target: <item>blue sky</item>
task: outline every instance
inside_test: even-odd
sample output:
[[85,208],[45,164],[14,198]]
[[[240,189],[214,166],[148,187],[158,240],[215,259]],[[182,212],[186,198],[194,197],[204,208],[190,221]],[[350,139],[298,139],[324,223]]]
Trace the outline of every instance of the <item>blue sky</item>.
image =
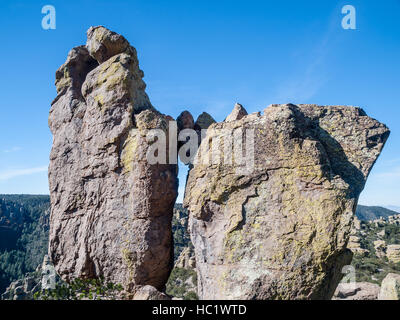
[[[52,139],[47,123],[50,104],[57,94],[54,85],[55,70],[64,62],[70,48],[86,43],[86,29],[93,25],[103,25],[125,36],[137,50],[152,103],[162,112],[176,117],[184,108],[190,110],[195,117],[205,110],[221,122],[238,101],[250,112],[262,110],[271,103],[312,103],[326,105],[351,105],[363,107],[369,115],[388,125],[392,133],[384,151],[371,174],[360,200],[362,204],[400,206],[400,80],[400,0],[370,1],[248,1],[188,1],[2,1],[0,5],[0,25],[2,32],[0,59],[2,74],[0,78],[0,193],[48,193],[47,168]],[[348,4],[356,7],[357,30],[343,30],[341,8]],[[42,6],[52,4],[56,9],[56,30],[42,30]],[[181,192],[185,179],[183,169],[181,175]]]

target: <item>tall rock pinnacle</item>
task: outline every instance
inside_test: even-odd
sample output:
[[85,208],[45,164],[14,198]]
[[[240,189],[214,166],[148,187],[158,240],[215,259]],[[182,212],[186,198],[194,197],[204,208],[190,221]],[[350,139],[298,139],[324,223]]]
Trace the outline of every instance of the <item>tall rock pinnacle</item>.
[[[195,249],[199,299],[330,299],[341,277],[342,267],[351,262],[351,253],[346,248],[349,237],[352,218],[361,192],[371,169],[389,135],[389,130],[384,125],[369,117],[359,108],[337,106],[327,107],[312,105],[272,105],[265,110],[264,115],[258,113],[247,115],[238,104],[227,121],[215,124],[208,130],[197,154],[187,182],[184,204],[190,211],[190,232]],[[233,143],[239,141],[238,153],[233,153],[230,157],[226,147],[233,138]],[[224,156],[211,163],[208,159],[219,154]]]
[[87,44],[70,50],[66,62],[56,71],[56,85],[58,94],[50,110],[49,125],[53,135],[53,146],[50,157],[49,180],[52,206],[49,253],[57,271],[63,279],[103,277],[108,281],[122,284],[127,292],[134,294],[139,288],[149,285],[162,290],[168,278],[172,265],[173,254],[171,232],[171,222],[175,200],[177,196],[177,166],[173,164],[149,164],[144,157],[151,144],[146,139],[147,132],[152,129],[160,129],[167,133],[169,117],[161,114],[152,106],[146,93],[143,73],[139,68],[136,51],[125,38],[102,27],[91,27],[87,33]]

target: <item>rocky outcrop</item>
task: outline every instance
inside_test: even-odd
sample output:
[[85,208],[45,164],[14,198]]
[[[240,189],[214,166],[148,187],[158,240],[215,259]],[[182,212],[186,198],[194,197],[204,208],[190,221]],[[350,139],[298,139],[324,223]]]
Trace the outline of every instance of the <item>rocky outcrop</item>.
[[49,125],[53,135],[53,145],[50,158],[49,179],[52,206],[49,250],[51,258],[59,275],[66,281],[76,278],[94,278],[101,277],[116,284],[122,284],[128,293],[135,294],[136,289],[149,285],[161,291],[164,287],[173,264],[171,225],[173,207],[177,194],[177,164],[150,164],[146,157],[156,139],[147,139],[146,136],[151,129],[158,129],[168,134],[168,123],[172,118],[159,113],[151,104],[145,90],[142,71],[139,67],[136,51],[123,37],[101,26],[88,29],[86,46],[74,47],[68,55],[67,60],[56,72],[56,85],[58,94],[50,110]]
[[375,254],[378,258],[383,258],[386,256],[386,252],[387,248],[386,243],[384,240],[377,240],[372,244],[374,244]]
[[[257,113],[235,118],[239,120],[211,124],[194,160],[194,166],[189,175],[184,202],[190,213],[190,232],[196,255],[196,266],[199,278],[198,291],[200,299],[331,299],[342,276],[341,271],[343,266],[350,263],[352,254],[346,247],[349,239],[352,219],[359,195],[363,188],[370,171],[380,153],[389,134],[389,130],[384,125],[369,117],[359,108],[338,106],[290,105],[272,105],[265,110],[263,115]],[[233,135],[235,141],[243,141],[237,148],[238,153],[233,152],[233,156],[226,152]]]
[[365,282],[360,282],[358,283],[340,283],[337,288],[332,299],[333,300],[377,300],[379,295],[380,289],[379,285],[371,283]]
[[[346,280],[356,281],[355,277],[359,281],[376,283],[380,285],[385,276],[390,273],[399,273],[397,264],[388,260],[387,253],[388,247],[393,243],[399,243],[400,239],[400,226],[390,223],[388,218],[383,225],[377,227],[374,221],[360,221],[360,229],[353,228],[349,241],[348,246],[354,254],[351,264],[351,269],[346,268],[350,273],[346,276]],[[370,214],[377,214],[373,206]],[[359,242],[355,244],[353,236],[357,238]],[[358,244],[362,250],[353,247]]]
[[391,224],[400,225],[400,214],[396,215],[395,215],[387,217],[387,220],[389,224]]
[[135,294],[133,298],[133,300],[171,300],[171,297],[161,292],[160,292],[155,288],[149,285],[147,285],[137,289]]
[[189,111],[185,110],[179,115],[176,121],[177,121],[177,124],[178,130],[190,129],[194,129],[194,121],[193,117]]
[[1,296],[1,300],[34,300],[36,292],[38,294],[42,292],[42,290],[49,289],[53,289],[59,281],[57,277],[53,266],[49,260],[48,256],[46,255],[43,260],[42,264],[37,267],[35,271],[27,274],[21,279],[12,282],[6,290]]
[[380,291],[379,296],[379,300],[400,300],[400,275],[398,274],[389,273],[384,279],[382,282]]
[[355,254],[362,255],[360,256],[365,256],[369,255],[369,250],[366,248],[364,248],[361,242],[360,236],[362,231],[361,230],[362,226],[361,221],[356,217],[358,216],[354,216],[353,222],[347,247],[349,249]]
[[196,268],[196,264],[195,259],[194,252],[193,248],[189,246],[190,247],[187,247],[182,251],[175,264],[175,267],[179,268],[190,269],[194,269]]
[[37,278],[33,275],[28,275],[22,279],[18,280],[12,282],[6,290],[1,296],[1,300],[33,300],[33,293],[39,292],[40,286],[37,282]]
[[237,103],[236,103],[233,110],[224,121],[227,122],[239,120],[241,119],[248,114],[241,104]]
[[204,112],[198,116],[194,125],[194,129],[197,131],[199,131],[203,129],[208,129],[210,125],[211,125],[216,122],[211,115],[206,112]]
[[389,261],[395,263],[399,263],[400,261],[400,245],[396,245],[392,244],[394,245],[388,245],[387,248],[386,255]]
[[357,217],[356,215],[353,220],[352,234],[356,234],[358,230],[359,231],[362,227],[361,226],[361,222]]
[[351,235],[349,239],[349,241],[347,247],[349,249],[355,254],[357,254],[365,256],[369,254],[369,250],[365,248],[362,248],[361,243],[361,241],[359,237],[355,235]]

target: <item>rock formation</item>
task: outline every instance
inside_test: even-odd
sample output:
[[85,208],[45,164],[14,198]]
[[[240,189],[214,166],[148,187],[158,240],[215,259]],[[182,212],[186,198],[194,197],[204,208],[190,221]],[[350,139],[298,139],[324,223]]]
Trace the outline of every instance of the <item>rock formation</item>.
[[240,103],[236,103],[233,110],[229,116],[223,121],[227,122],[234,121],[242,119],[243,117],[247,115],[247,112]]
[[53,285],[57,285],[59,281],[58,280],[54,268],[49,260],[48,256],[46,255],[43,260],[42,264],[39,265],[34,272],[26,274],[23,279],[20,279],[12,282],[6,290],[1,296],[1,299],[6,300],[33,300],[36,293],[39,294],[43,290],[50,289],[54,289]]
[[383,258],[386,256],[386,252],[387,248],[386,243],[384,240],[377,240],[373,242],[376,256],[379,258]]
[[[203,299],[331,299],[341,276],[342,267],[350,262],[351,253],[347,248],[354,211],[368,175],[389,134],[389,130],[377,121],[368,117],[362,109],[342,106],[326,107],[311,105],[272,105],[261,113],[248,114],[241,104],[236,104],[234,109],[224,122],[218,124],[208,113],[202,113],[195,122],[190,112],[184,111],[176,120],[176,130],[194,129],[201,147],[186,163],[190,169],[185,194],[185,205],[190,211],[190,231],[195,251],[199,282],[199,296]],[[124,37],[102,27],[91,27],[87,33],[87,44],[70,50],[65,63],[56,72],[57,95],[50,110],[49,125],[53,135],[53,146],[50,158],[49,177],[51,204],[49,255],[58,273],[64,280],[104,277],[106,281],[122,284],[130,299],[170,299],[162,293],[173,264],[171,221],[177,192],[177,158],[168,160],[171,140],[166,141],[164,164],[150,162],[147,156],[154,153],[158,136],[147,136],[155,128],[169,136],[172,118],[157,111],[149,102],[135,50]],[[185,265],[194,266],[194,262],[183,258]],[[176,141],[179,147],[186,141]]]
[[395,263],[399,263],[400,261],[400,245],[393,244],[387,246],[386,255],[389,261]]
[[150,129],[159,129],[168,134],[168,123],[172,118],[159,113],[151,104],[145,90],[142,72],[139,68],[136,50],[121,36],[102,27],[91,27],[87,33],[87,45],[71,49],[66,61],[56,72],[57,95],[50,110],[49,125],[53,135],[53,145],[50,158],[49,179],[51,198],[51,220],[49,252],[58,274],[66,281],[76,278],[90,278],[103,277],[108,281],[123,285],[125,290],[133,295],[142,286],[150,285],[162,291],[173,264],[173,256],[171,232],[171,222],[174,202],[177,196],[177,164],[150,164],[145,158],[155,140],[145,138]]
[[213,117],[206,112],[203,112],[203,113],[199,115],[194,125],[194,129],[197,131],[200,131],[204,129],[208,129],[210,125],[212,125],[216,121],[212,118]]
[[[303,105],[272,105],[265,110],[263,115],[257,113],[238,117],[232,114],[233,121],[211,124],[197,154],[187,182],[184,204],[190,212],[190,232],[196,255],[196,267],[198,271],[198,293],[200,299],[331,299],[342,276],[341,271],[343,266],[350,263],[352,254],[346,247],[349,237],[352,219],[359,195],[363,188],[370,171],[380,153],[389,134],[389,130],[381,123],[368,117],[362,109],[354,107]],[[243,141],[237,148],[241,152],[229,154],[226,148],[230,143],[233,135],[235,141]]]
[[33,300],[33,295],[41,289],[37,282],[34,276],[29,275],[21,279],[12,282],[6,290],[1,296],[1,300]]
[[379,296],[379,300],[400,300],[400,275],[398,274],[389,273],[384,279],[382,282],[380,291]]
[[157,289],[150,285],[147,285],[143,286],[138,289],[133,297],[133,300],[171,300],[171,298],[167,295],[166,294],[159,291]]
[[177,121],[177,124],[178,130],[190,129],[194,129],[194,121],[193,117],[190,112],[185,110],[179,115],[176,121]]
[[333,300],[377,300],[379,295],[380,289],[379,285],[371,283],[365,282],[360,282],[358,283],[340,283],[337,288],[332,299]]
[[356,217],[358,216],[354,216],[352,226],[350,233],[349,242],[348,240],[347,248],[351,250],[353,252],[352,253],[364,256],[366,256],[370,253],[368,249],[363,247],[360,237],[360,236],[362,232],[361,230],[362,226],[361,221]]
[[388,222],[389,224],[400,225],[400,214],[396,215],[390,216],[386,219],[388,219]]
[[184,249],[179,256],[175,264],[175,267],[180,268],[196,269],[195,258],[193,248],[189,246]]
[[367,248],[362,248],[361,244],[361,240],[358,236],[354,235],[351,235],[348,243],[347,248],[351,250],[353,253],[358,254],[365,256],[369,254],[369,250],[365,249]]

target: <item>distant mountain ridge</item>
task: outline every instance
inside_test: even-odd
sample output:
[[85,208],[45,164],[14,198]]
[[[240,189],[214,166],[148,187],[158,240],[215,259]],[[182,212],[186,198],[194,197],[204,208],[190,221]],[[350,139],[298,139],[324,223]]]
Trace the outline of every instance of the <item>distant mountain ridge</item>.
[[398,213],[400,213],[400,206],[396,206],[388,205],[390,206],[385,206],[386,209],[392,210]]
[[400,213],[397,212],[383,207],[377,206],[369,206],[357,205],[356,215],[360,220],[367,221],[378,219],[381,217],[386,218],[390,216],[396,215]]

